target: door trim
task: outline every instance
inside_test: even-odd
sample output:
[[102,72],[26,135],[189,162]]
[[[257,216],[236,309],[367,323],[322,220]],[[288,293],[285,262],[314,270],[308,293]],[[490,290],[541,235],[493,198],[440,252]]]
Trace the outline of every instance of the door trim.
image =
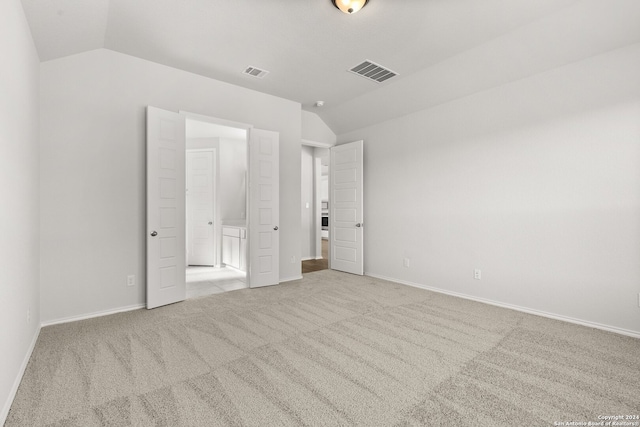
[[179,114],[183,115],[188,119],[210,123],[222,126],[248,130],[252,129],[254,126],[250,124],[223,119],[215,117],[186,111],[182,110],[179,110]]

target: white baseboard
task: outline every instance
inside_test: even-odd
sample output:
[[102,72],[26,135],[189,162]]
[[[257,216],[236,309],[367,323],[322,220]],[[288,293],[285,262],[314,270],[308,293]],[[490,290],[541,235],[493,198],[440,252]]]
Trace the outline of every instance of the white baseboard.
[[41,325],[42,327],[72,322],[93,318],[105,316],[113,314],[136,310],[141,308],[145,308],[147,306],[144,304],[136,304],[134,305],[106,310],[82,315],[74,316],[53,320],[42,322]]
[[16,395],[18,389],[35,346],[40,333],[41,327],[39,327],[34,335],[34,336],[27,352],[20,367],[18,374],[15,379],[6,402],[5,403],[0,414],[0,426],[4,424],[8,416],[11,406]]
[[301,262],[303,261],[307,261],[316,259],[318,258],[312,257],[303,257],[305,258],[301,258]]
[[298,276],[286,278],[280,278],[279,284],[280,283],[282,283],[292,281],[299,280],[303,279],[302,275],[300,275]]
[[640,332],[584,320],[538,310],[520,306],[477,297],[433,287],[417,283],[406,281],[365,272],[365,275],[376,278],[443,294],[483,303],[535,315],[548,318],[589,327],[619,334],[636,338],[640,338]]

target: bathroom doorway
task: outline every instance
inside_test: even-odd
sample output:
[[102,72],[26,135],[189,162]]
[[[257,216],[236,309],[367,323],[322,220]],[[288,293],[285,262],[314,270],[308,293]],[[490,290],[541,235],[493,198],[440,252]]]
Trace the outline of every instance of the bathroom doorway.
[[221,125],[189,117],[186,121],[186,269],[186,295],[188,299],[240,289],[247,288],[246,260],[247,256],[246,238],[247,234],[247,129]]

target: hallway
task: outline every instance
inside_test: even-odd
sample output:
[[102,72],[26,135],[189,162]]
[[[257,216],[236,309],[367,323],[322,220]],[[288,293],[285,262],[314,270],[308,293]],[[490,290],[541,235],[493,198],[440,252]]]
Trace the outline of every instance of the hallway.
[[329,268],[328,263],[328,240],[322,238],[322,259],[314,260],[308,260],[302,262],[302,274],[304,274],[316,271],[325,270]]

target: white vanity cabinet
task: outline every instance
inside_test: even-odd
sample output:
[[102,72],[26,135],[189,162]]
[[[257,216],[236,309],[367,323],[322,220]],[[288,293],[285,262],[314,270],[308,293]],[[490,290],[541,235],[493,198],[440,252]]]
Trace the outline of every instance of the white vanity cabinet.
[[222,230],[222,262],[226,265],[238,269],[242,271],[246,271],[246,228],[244,227],[229,226],[223,225]]

